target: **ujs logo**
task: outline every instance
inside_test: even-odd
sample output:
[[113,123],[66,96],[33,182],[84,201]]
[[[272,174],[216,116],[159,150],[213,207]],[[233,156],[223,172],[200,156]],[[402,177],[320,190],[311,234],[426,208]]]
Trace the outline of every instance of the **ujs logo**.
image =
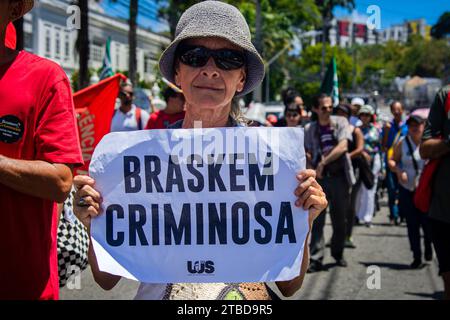
[[202,273],[210,274],[214,272],[215,270],[214,266],[214,262],[209,260],[207,261],[187,261],[187,269],[189,273],[194,274],[204,274]]

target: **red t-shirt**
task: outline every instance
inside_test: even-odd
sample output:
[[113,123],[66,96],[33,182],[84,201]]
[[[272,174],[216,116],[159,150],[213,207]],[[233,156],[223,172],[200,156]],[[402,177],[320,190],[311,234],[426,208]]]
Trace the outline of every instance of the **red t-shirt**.
[[170,125],[182,119],[184,119],[185,115],[184,111],[179,113],[173,114],[168,114],[163,111],[163,110],[159,110],[153,113],[152,113],[145,129],[165,129]]
[[[29,53],[21,51],[12,63],[0,67],[0,154],[9,158],[27,160],[40,160],[53,163],[81,164],[82,160],[71,91],[69,82],[64,72],[57,64]],[[18,192],[0,183],[0,254],[2,258],[0,265],[0,299],[58,299],[59,295],[56,241],[57,225],[57,210],[55,202],[38,198]]]

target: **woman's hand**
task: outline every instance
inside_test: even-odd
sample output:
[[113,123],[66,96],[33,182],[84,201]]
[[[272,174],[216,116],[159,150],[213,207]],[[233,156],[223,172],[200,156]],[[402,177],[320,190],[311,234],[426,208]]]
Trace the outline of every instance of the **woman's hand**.
[[362,154],[365,159],[370,166],[372,159],[370,155],[365,151],[363,151]]
[[294,193],[297,197],[295,204],[298,207],[303,207],[303,209],[309,211],[309,223],[310,229],[313,222],[319,215],[328,205],[328,202],[322,188],[316,180],[316,172],[313,170],[303,170],[296,176],[299,182],[299,184]]
[[401,170],[398,170],[397,173],[397,177],[399,181],[403,184],[407,184],[408,180],[408,177],[406,172]]
[[91,219],[97,217],[101,212],[101,208],[102,198],[99,192],[94,189],[95,180],[88,176],[79,175],[74,177],[73,182],[77,191],[75,192],[73,207],[76,216],[90,231]]

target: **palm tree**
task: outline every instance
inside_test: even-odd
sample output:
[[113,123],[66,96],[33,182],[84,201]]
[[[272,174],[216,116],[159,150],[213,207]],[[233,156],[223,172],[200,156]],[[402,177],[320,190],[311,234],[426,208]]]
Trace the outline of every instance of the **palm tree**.
[[138,81],[137,76],[137,17],[138,13],[139,1],[137,0],[130,0],[129,15],[130,13],[129,26],[129,77],[133,85],[136,85]]
[[81,19],[81,24],[76,44],[76,47],[79,53],[79,68],[78,85],[78,89],[82,89],[88,86],[90,82],[88,66],[90,45],[89,44],[89,35],[88,4],[88,0],[78,0],[78,5],[80,9]]

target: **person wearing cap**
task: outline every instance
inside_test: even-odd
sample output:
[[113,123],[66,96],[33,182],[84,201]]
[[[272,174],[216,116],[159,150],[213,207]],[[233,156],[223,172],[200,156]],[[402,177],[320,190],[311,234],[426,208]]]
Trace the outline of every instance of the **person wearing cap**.
[[353,126],[358,127],[361,125],[361,121],[359,118],[359,111],[361,107],[365,105],[365,103],[363,99],[359,97],[356,97],[351,100],[351,115],[349,121]]
[[420,147],[420,154],[423,159],[440,159],[440,162],[434,174],[434,179],[431,188],[432,194],[429,212],[429,219],[431,226],[432,241],[439,264],[439,274],[442,276],[444,284],[444,299],[450,300],[450,195],[449,191],[450,171],[450,83],[439,90],[436,95],[427,119]]
[[373,124],[374,108],[369,105],[363,105],[359,111],[359,116],[362,123],[360,127],[364,137],[364,149],[362,153],[363,157],[369,165],[375,177],[375,182],[373,187],[369,190],[363,183],[361,186],[357,198],[358,199],[356,204],[358,221],[364,223],[367,227],[371,227],[372,220],[375,210],[375,194],[377,189],[378,175],[381,169],[381,160],[380,153],[381,149],[380,138],[380,134],[377,128]]
[[[359,189],[361,185],[361,180],[359,177],[359,165],[363,150],[364,150],[364,137],[360,128],[349,124],[348,129],[350,138],[348,141],[348,152],[351,160],[356,182],[352,187],[351,192],[350,208],[346,217],[346,236],[345,247],[350,248],[356,248],[355,244],[353,243],[352,234],[356,212],[356,200]],[[341,116],[347,119],[351,118],[352,111],[351,106],[344,104],[339,104],[336,108],[335,112],[337,116]]]
[[[308,167],[316,170],[319,183],[323,188],[330,203],[329,211],[332,224],[333,234],[331,240],[331,255],[335,260],[337,266],[346,267],[347,263],[344,257],[346,220],[350,205],[350,190],[354,180],[353,170],[348,154],[348,142],[349,138],[348,122],[346,118],[332,115],[333,105],[331,97],[326,94],[320,94],[316,99],[313,110],[317,115],[318,120],[311,122],[305,126],[305,148]],[[323,271],[323,262],[325,250],[323,230],[325,225],[325,214],[321,214],[313,225],[310,244],[311,262],[309,272]]]
[[389,166],[392,172],[396,174],[399,182],[399,210],[406,219],[410,247],[413,254],[413,261],[410,265],[412,269],[416,269],[422,266],[421,236],[420,231],[422,229],[424,237],[424,245],[425,251],[424,256],[426,261],[432,261],[432,250],[430,226],[428,216],[415,207],[414,202],[414,193],[424,166],[425,162],[420,156],[419,152],[419,148],[424,128],[425,119],[417,115],[411,114],[407,120],[408,132],[406,136],[402,137],[394,149],[393,158],[388,160]]
[[70,191],[72,183],[72,167],[83,162],[80,148],[70,83],[64,71],[55,63],[27,52],[14,50],[5,46],[5,37],[7,25],[25,14],[33,8],[33,0],[1,0],[0,5],[0,194],[0,253],[3,258],[0,268],[0,299],[58,299],[59,289],[56,238],[58,219],[56,202],[63,203]]
[[[194,128],[194,121],[201,121],[204,128],[243,126],[245,119],[235,98],[240,97],[250,92],[260,85],[264,77],[264,63],[251,41],[250,30],[243,16],[236,7],[217,1],[205,1],[194,5],[184,12],[177,26],[175,39],[163,53],[159,63],[161,72],[164,77],[182,89],[186,102],[186,117],[169,128]],[[175,298],[194,299],[198,298],[209,299],[223,299],[230,296],[219,294],[229,289],[235,299],[269,299],[272,295],[267,285],[261,283],[232,285],[223,283],[215,284],[154,284],[142,283],[135,299],[164,299]],[[299,185],[294,192],[299,198],[295,205],[302,206],[308,210],[311,224],[327,205],[327,201],[325,195],[315,179],[315,172],[311,170],[303,170],[298,177]],[[101,203],[101,195],[93,188],[96,181],[86,176],[79,176],[74,178],[78,189],[75,196],[74,207],[76,216],[89,228],[91,219],[98,215]],[[303,260],[298,276],[290,281],[278,282],[274,290],[279,290],[281,294],[289,296],[295,293],[301,286],[308,265],[309,253],[305,240]],[[89,248],[89,260],[95,280],[103,289],[112,289],[121,277],[99,271],[93,248]]]
[[385,124],[382,135],[382,147],[385,154],[386,180],[386,184],[388,192],[388,202],[390,214],[390,223],[397,225],[405,218],[399,215],[399,211],[397,203],[399,199],[398,182],[396,174],[389,169],[388,161],[389,155],[395,146],[399,139],[407,134],[407,127],[403,120],[403,115],[404,111],[401,102],[397,101],[393,101],[390,105],[390,110],[393,116],[393,119]]
[[168,86],[163,93],[164,99],[166,103],[166,108],[163,110],[158,110],[150,115],[150,118],[145,129],[166,129],[172,124],[184,118],[185,114],[184,110],[185,102],[184,95],[180,92],[178,92]]

